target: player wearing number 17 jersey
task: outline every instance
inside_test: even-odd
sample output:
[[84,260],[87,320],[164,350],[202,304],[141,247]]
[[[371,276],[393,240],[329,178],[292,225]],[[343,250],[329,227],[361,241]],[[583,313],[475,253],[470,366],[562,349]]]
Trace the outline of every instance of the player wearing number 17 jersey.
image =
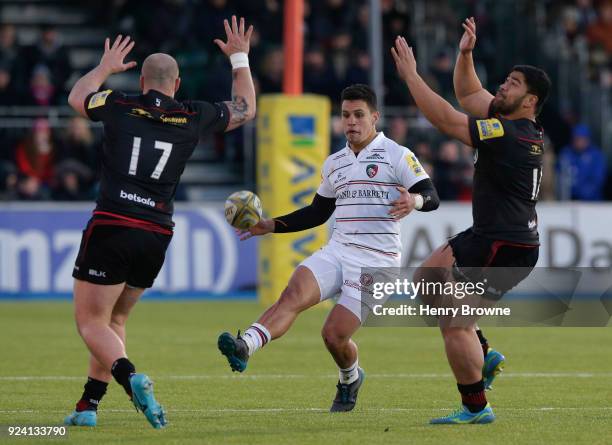
[[[230,59],[233,69],[232,101],[214,104],[197,101],[180,102],[173,98],[180,85],[178,65],[168,54],[151,54],[143,63],[140,81],[142,95],[129,95],[113,90],[97,91],[109,75],[134,67],[136,62],[123,63],[124,59],[134,46],[129,37],[118,36],[112,46],[107,38],[100,65],[76,82],[69,96],[69,103],[80,114],[104,124],[104,146],[101,158],[101,175],[100,190],[96,208],[84,232],[73,273],[75,314],[78,331],[90,351],[88,379],[76,408],[65,420],[67,425],[95,426],[97,421],[97,407],[113,376],[154,428],[163,428],[166,423],[164,410],[154,397],[151,380],[144,374],[136,373],[135,366],[127,357],[125,345],[125,327],[130,311],[146,288],[151,287],[163,263],[172,235],[173,199],[183,170],[201,135],[234,129],[255,116],[255,94],[247,57],[252,27],[245,31],[244,18],[239,22],[232,16],[232,24],[224,22],[228,42],[216,40],[217,45]],[[150,349],[154,349],[157,341],[155,333],[151,332]]]

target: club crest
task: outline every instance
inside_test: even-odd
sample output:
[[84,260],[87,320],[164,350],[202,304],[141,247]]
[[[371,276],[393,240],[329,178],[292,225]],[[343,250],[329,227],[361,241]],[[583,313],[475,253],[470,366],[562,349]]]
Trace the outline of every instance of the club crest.
[[374,164],[368,164],[366,168],[366,172],[369,178],[373,178],[377,174],[378,170],[378,165]]

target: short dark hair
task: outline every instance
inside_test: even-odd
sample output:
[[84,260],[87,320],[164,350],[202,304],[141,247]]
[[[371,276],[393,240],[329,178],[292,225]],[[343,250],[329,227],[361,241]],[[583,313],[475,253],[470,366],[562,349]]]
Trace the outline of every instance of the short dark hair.
[[536,95],[538,99],[536,110],[536,115],[540,114],[543,106],[549,95],[551,87],[551,80],[545,71],[539,68],[529,65],[517,65],[512,68],[512,71],[520,72],[524,75],[528,93]]
[[343,89],[341,96],[341,101],[348,100],[364,100],[370,109],[370,110],[375,111],[378,109],[377,104],[377,99],[376,94],[372,88],[367,85],[363,84],[353,84]]

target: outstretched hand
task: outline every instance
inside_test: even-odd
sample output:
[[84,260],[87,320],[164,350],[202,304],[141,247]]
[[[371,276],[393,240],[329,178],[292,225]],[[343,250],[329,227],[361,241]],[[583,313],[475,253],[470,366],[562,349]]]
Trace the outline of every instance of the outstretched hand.
[[132,68],[138,64],[134,61],[124,63],[125,58],[133,48],[135,43],[134,41],[130,41],[130,36],[122,37],[122,35],[118,35],[111,47],[109,38],[105,38],[104,52],[99,65],[105,69],[108,73],[113,74],[122,72]]
[[388,214],[392,217],[398,220],[408,215],[415,207],[415,200],[414,196],[407,191],[404,187],[399,186],[395,188],[400,192],[399,198],[392,202],[393,207],[389,210]]
[[272,233],[274,230],[275,224],[274,220],[270,219],[261,219],[258,223],[248,229],[243,230],[241,229],[236,229],[236,233],[239,237],[241,241],[246,240],[254,236],[264,235],[268,233]]
[[232,23],[231,28],[228,19],[224,20],[224,24],[227,40],[227,42],[224,42],[220,39],[215,39],[214,43],[218,45],[222,52],[228,57],[235,53],[243,52],[248,54],[250,46],[250,40],[253,29],[253,25],[250,25],[245,34],[245,19],[240,17],[240,24],[239,26],[235,14],[232,18]]
[[470,52],[475,48],[476,40],[476,27],[474,17],[468,18],[461,24],[465,31],[460,41],[459,46],[460,51],[462,54],[466,54]]
[[396,68],[400,77],[405,80],[410,76],[416,73],[416,61],[411,47],[409,47],[405,38],[398,35],[395,41],[395,46],[391,48],[391,52],[396,65]]

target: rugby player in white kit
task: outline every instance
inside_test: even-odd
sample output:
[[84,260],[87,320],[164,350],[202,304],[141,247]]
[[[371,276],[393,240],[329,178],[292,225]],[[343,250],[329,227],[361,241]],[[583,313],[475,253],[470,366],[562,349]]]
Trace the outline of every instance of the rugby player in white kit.
[[337,303],[331,311],[322,330],[323,340],[339,369],[339,383],[330,412],[350,411],[354,408],[359,388],[363,383],[365,375],[358,363],[357,344],[350,338],[362,324],[362,292],[371,292],[372,276],[362,272],[362,268],[401,267],[400,220],[413,210],[432,211],[438,207],[439,199],[432,182],[413,153],[376,130],[379,115],[374,91],[366,85],[352,85],[342,91],[342,123],[347,142],[345,147],[327,158],[322,168],[322,181],[311,205],[284,216],[263,220],[248,230],[240,233],[242,239],[269,233],[283,233],[301,231],[323,224],[336,211],[335,225],[331,239],[328,244],[301,263],[296,269],[279,299],[262,314],[243,334],[236,337],[227,332],[220,335],[218,341],[219,350],[226,356],[233,371],[244,372],[250,356],[270,341],[281,337],[290,327],[301,311],[340,294]]

